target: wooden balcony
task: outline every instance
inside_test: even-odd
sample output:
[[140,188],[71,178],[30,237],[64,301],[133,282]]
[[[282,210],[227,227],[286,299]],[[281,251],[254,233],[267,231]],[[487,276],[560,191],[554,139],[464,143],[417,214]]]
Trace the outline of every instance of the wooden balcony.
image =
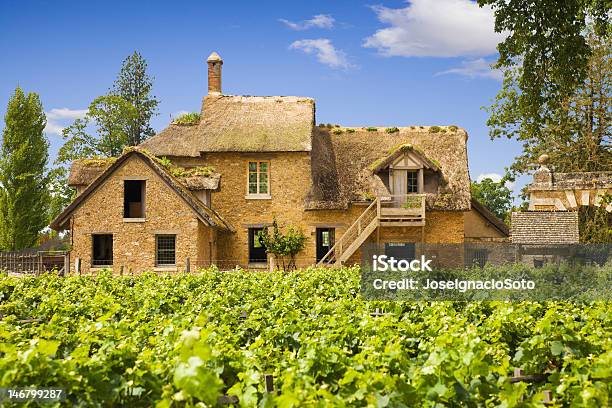
[[425,226],[425,194],[408,194],[406,195],[395,195],[383,197],[379,197],[377,201],[380,226]]

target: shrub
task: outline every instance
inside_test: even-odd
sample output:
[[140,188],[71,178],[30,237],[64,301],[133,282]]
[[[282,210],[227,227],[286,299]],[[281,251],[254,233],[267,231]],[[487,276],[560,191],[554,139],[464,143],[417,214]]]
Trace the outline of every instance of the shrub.
[[376,132],[379,130],[375,127],[368,127],[365,129],[369,132]]
[[387,133],[395,133],[399,132],[399,129],[396,127],[389,127],[391,128],[386,128],[385,131]]
[[449,126],[449,130],[453,132],[456,132],[458,130],[458,126],[454,125],[450,125],[452,126]]
[[432,133],[437,133],[441,131],[441,128],[438,126],[432,126],[429,128],[429,132]]
[[355,129],[351,128],[349,128],[345,130],[347,131],[345,132],[350,133],[355,133]]
[[340,134],[344,132],[340,129],[335,129],[331,132],[334,134]]
[[191,112],[189,113],[185,113],[180,115],[173,119],[172,124],[185,125],[193,125],[199,123],[200,119],[200,113],[195,112]]
[[[272,234],[267,229],[263,229],[259,234],[260,241],[268,253],[273,254],[277,263],[277,269],[282,264],[283,271],[296,270],[295,256],[304,248],[306,238],[300,229],[291,226],[287,228],[286,232],[283,234],[280,229],[276,220],[274,220],[272,226]],[[286,262],[286,257],[289,257],[288,262]]]

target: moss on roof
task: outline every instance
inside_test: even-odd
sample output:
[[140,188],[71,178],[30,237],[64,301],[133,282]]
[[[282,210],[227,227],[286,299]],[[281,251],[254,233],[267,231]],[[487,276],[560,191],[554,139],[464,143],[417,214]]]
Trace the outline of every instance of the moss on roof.
[[200,122],[201,114],[198,112],[188,112],[190,113],[185,113],[177,116],[177,117],[173,119],[171,123],[177,125],[195,125],[199,123]]
[[[180,182],[188,188],[193,190],[210,189],[214,189],[218,188],[220,176],[215,173],[214,167],[210,166],[181,167],[176,165],[172,161],[165,157],[158,157],[150,153],[148,150],[134,146],[130,146],[123,149],[122,156],[134,151],[138,151],[165,169],[172,176],[178,178]],[[73,162],[70,170],[69,181],[69,185],[76,186],[78,185],[85,186],[90,184],[118,159],[116,156],[111,158],[92,158],[80,159]]]

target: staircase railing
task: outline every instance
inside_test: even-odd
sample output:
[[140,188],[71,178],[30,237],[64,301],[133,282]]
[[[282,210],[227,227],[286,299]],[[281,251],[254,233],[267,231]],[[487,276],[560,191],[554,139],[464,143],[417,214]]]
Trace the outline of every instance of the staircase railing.
[[342,256],[345,250],[349,248],[351,244],[357,240],[366,228],[370,225],[372,221],[378,218],[380,214],[380,199],[376,198],[335,243],[332,247],[321,259],[317,264],[317,266],[328,264],[332,262],[337,262]]

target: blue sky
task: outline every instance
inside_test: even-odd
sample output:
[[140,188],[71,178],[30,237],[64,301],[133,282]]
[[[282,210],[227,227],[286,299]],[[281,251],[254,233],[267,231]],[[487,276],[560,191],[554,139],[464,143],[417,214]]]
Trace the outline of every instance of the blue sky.
[[223,90],[226,94],[311,96],[317,100],[317,122],[354,126],[459,125],[469,132],[468,147],[471,177],[475,179],[484,174],[501,174],[520,150],[518,142],[503,140],[489,141],[486,124],[487,114],[480,107],[489,104],[501,85],[498,74],[487,66],[496,57],[495,46],[500,37],[493,32],[492,13],[468,0],[429,0],[364,2],[356,1],[312,1],[304,2],[274,1],[149,1],[145,2],[103,1],[9,1],[0,2],[0,112],[4,116],[7,101],[17,85],[40,94],[49,119],[48,132],[53,156],[62,142],[59,131],[82,113],[94,98],[105,93],[112,84],[123,59],[135,50],[144,54],[154,78],[154,94],[162,101],[152,126],[159,131],[169,123],[170,116],[182,111],[199,111],[202,97],[206,92],[206,58],[214,49],[223,57]]

